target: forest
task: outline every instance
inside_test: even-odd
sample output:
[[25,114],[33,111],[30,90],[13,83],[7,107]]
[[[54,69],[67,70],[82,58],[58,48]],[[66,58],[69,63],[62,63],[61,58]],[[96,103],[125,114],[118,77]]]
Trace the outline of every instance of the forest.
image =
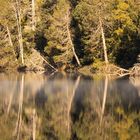
[[16,69],[20,67],[25,67],[29,69],[48,69],[46,68],[56,69],[60,68],[77,69],[89,66],[91,68],[96,68],[106,64],[112,64],[119,67],[127,69],[131,68],[137,61],[140,51],[140,0],[0,0],[0,69]]

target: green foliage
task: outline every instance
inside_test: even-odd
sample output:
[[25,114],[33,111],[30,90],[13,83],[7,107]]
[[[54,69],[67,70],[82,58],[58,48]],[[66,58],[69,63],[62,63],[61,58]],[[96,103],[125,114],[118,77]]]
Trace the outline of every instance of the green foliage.
[[57,2],[52,14],[49,19],[50,24],[45,34],[48,41],[47,46],[45,48],[45,52],[47,52],[53,59],[55,63],[57,62],[70,63],[73,57],[72,52],[68,31],[69,32],[71,33],[71,31],[69,31],[71,19],[69,15],[70,5],[68,1],[66,0],[60,0]]
[[93,64],[93,68],[96,72],[97,71],[102,67],[105,66],[105,62],[101,61],[100,59],[96,59]]
[[[96,60],[104,61],[103,43],[101,31],[101,26],[100,22],[102,22],[102,26],[104,31],[105,40],[109,62],[113,63],[118,64],[123,67],[128,68],[132,66],[136,61],[137,57],[140,52],[140,46],[139,48],[140,38],[140,30],[139,32],[140,24],[140,7],[137,1],[133,0],[129,0],[125,1],[119,0],[75,0],[35,0],[35,18],[36,22],[35,24],[36,28],[33,32],[32,25],[32,4],[30,0],[24,0],[21,2],[17,0],[18,6],[15,1],[7,0],[0,0],[1,5],[0,6],[0,50],[1,54],[0,66],[7,63],[14,63],[13,60],[18,59],[18,66],[20,63],[20,48],[19,39],[18,32],[19,34],[16,16],[16,11],[20,9],[21,23],[21,28],[23,40],[23,48],[25,56],[29,56],[32,52],[32,48],[34,48],[41,52],[50,63],[55,64],[59,62],[67,64],[74,64],[74,55],[72,51],[72,46],[74,47],[77,55],[82,65],[96,64]],[[9,40],[7,34],[7,26],[10,32],[13,45],[10,47]],[[11,59],[12,61],[8,61]],[[15,66],[11,64],[11,66]]]
[[[97,24],[98,18],[95,16],[94,1],[89,2],[88,0],[84,1],[80,1],[76,7],[75,8],[73,12],[73,16],[78,25],[79,31],[81,33],[81,37],[80,39],[81,45],[85,46],[84,47],[83,52],[84,50],[84,57],[85,55],[83,62],[84,63],[88,62],[93,61],[94,57],[99,55],[99,53],[101,52],[97,51],[97,45],[99,42],[99,40],[95,40],[99,37],[99,35],[97,36],[94,34],[96,29],[98,25]],[[100,48],[99,46],[98,50]]]
[[[139,10],[137,11],[135,11],[134,3],[129,1],[127,2],[125,1],[123,2],[119,0],[114,0],[114,4],[113,2],[111,21],[113,23],[111,32],[109,33],[110,35],[109,39],[107,41],[110,47],[111,53],[112,51],[111,56],[115,56],[115,62],[122,66],[123,67],[128,67],[132,66],[136,59],[139,52],[138,44],[139,36],[138,29],[139,23],[137,22],[139,18]],[[134,11],[136,12],[131,12]],[[112,47],[113,46],[115,47]]]

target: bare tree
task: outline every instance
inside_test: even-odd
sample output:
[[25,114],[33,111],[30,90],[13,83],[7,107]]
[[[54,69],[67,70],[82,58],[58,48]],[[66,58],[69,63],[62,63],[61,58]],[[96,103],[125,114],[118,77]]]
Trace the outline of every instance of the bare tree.
[[76,61],[79,66],[81,65],[78,57],[75,51],[74,45],[72,40],[70,28],[71,19],[70,14],[70,9],[68,9],[67,12],[66,18],[67,22],[66,29],[67,27],[67,32],[68,36],[67,34],[68,39],[68,43],[69,43],[72,49],[74,57],[75,57]]
[[102,41],[103,46],[104,54],[105,63],[108,64],[109,61],[108,60],[107,49],[105,35],[103,25],[102,20],[103,19],[99,18],[100,26],[101,33]]
[[23,37],[22,32],[21,17],[21,1],[19,0],[15,0],[15,4],[13,4],[13,6],[15,14],[17,24],[18,34],[18,38],[20,50],[20,53],[22,65],[24,65],[24,56],[23,52],[24,54],[23,45]]

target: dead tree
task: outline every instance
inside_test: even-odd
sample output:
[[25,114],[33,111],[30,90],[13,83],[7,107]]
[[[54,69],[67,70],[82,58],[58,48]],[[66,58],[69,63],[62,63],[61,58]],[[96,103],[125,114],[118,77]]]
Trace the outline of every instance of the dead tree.
[[[13,98],[14,96],[14,92],[17,85],[17,83],[16,81],[15,87],[14,85],[12,92],[11,90],[9,102],[7,110],[7,117],[8,117],[11,107]],[[17,77],[16,80],[17,81]]]
[[15,14],[17,24],[18,34],[18,39],[19,43],[20,53],[22,65],[24,65],[24,56],[23,52],[24,54],[23,45],[23,37],[22,32],[21,17],[21,1],[20,0],[16,0],[15,4],[13,6]]
[[71,20],[70,15],[70,11],[68,8],[66,17],[67,23],[66,27],[67,29],[67,34],[68,40],[68,44],[70,44],[72,51],[78,65],[80,66],[80,64],[81,66],[80,61],[76,53],[72,39],[71,35],[70,26]]
[[106,43],[104,30],[103,25],[101,18],[99,18],[100,28],[101,32],[102,42],[103,46],[104,54],[105,63],[108,64],[109,60],[108,62],[107,48]]
[[[16,53],[15,55],[14,47],[11,35],[11,33],[8,26],[6,28],[7,30],[8,40],[10,47],[12,47],[13,54],[15,57],[16,58]],[[15,59],[16,60],[17,62],[17,59]]]

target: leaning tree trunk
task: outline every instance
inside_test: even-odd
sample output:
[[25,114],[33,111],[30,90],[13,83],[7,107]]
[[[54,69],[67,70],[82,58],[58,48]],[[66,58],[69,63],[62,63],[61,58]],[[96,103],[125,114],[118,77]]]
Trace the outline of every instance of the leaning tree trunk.
[[103,45],[104,55],[105,62],[107,65],[109,61],[108,61],[107,48],[106,44],[105,35],[103,27],[102,21],[103,20],[99,19],[101,32],[102,40]]
[[[9,44],[11,47],[14,47],[11,35],[11,33],[8,26],[6,27],[7,29],[7,31]],[[16,54],[15,53],[14,48],[12,48],[13,54],[16,59]],[[17,59],[16,60],[17,62]]]
[[12,47],[13,47],[13,43],[11,38],[11,34],[8,26],[5,28],[7,28],[7,32],[9,41],[9,45]]
[[74,57],[75,57],[76,61],[79,66],[81,65],[78,57],[76,53],[72,39],[70,31],[70,20],[71,22],[70,17],[70,12],[68,9],[67,14],[67,18],[66,16],[67,20],[66,18],[67,22],[67,31],[69,43],[72,49]]

